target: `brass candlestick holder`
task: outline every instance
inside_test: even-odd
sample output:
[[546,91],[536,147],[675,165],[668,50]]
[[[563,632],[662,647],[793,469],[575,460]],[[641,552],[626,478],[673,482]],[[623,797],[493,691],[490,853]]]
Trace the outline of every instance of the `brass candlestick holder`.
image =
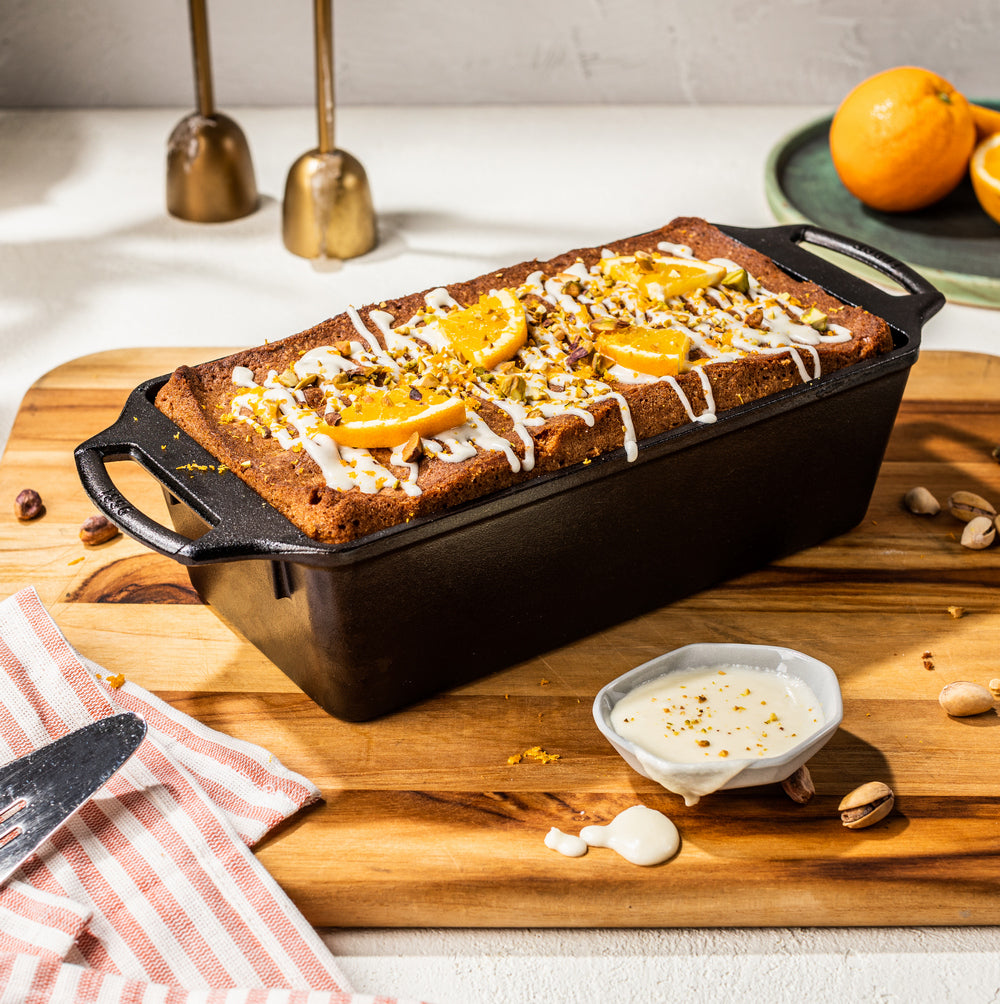
[[190,0],[190,17],[198,110],[185,118],[175,127],[168,141],[167,177],[167,209],[173,216],[196,222],[225,222],[248,215],[258,207],[258,196],[254,172],[247,141],[240,127],[230,117],[215,111],[211,71],[207,19],[205,0]]
[[294,254],[311,259],[348,259],[364,254],[376,245],[375,217],[367,176],[361,164],[350,154],[334,146],[334,92],[332,0],[314,0],[315,66],[319,146],[298,158],[288,172],[283,205],[283,238],[286,248]]

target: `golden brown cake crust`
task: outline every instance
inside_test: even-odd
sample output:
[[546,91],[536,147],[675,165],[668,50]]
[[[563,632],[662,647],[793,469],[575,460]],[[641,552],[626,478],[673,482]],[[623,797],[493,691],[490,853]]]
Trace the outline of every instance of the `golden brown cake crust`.
[[[531,430],[535,455],[533,471],[514,471],[502,451],[480,451],[471,459],[454,464],[425,455],[419,466],[420,495],[408,495],[400,488],[385,488],[374,494],[329,488],[319,468],[308,455],[282,449],[274,439],[253,435],[240,423],[220,422],[238,390],[232,381],[234,366],[248,367],[258,382],[271,370],[282,372],[309,349],[359,337],[346,312],[291,337],[194,367],[180,366],[156,397],[157,407],[308,535],[323,543],[340,543],[475,499],[538,474],[580,462],[623,445],[622,409],[611,399],[592,404],[593,426],[572,415],[558,416]],[[816,346],[824,375],[891,349],[891,333],[886,323],[863,310],[840,303],[812,283],[795,281],[765,257],[698,218],[678,218],[661,229],[598,247],[570,251],[547,262],[530,261],[445,287],[454,300],[467,305],[494,288],[518,286],[539,268],[552,275],[582,260],[587,267],[598,262],[605,247],[618,256],[654,250],[660,241],[688,245],[699,259],[726,258],[738,263],[772,292],[792,294],[803,306],[815,306],[852,333],[850,341]],[[797,362],[789,352],[746,357],[706,367],[717,413],[803,382]],[[691,421],[675,389],[667,381],[614,385],[627,401],[638,441]],[[359,309],[358,315],[374,335],[378,328],[368,320],[371,309],[384,310],[399,322],[414,316],[425,304],[426,290]],[[487,400],[478,413],[523,459],[524,447],[507,414]],[[697,415],[709,406],[698,373],[686,372],[675,378]],[[373,449],[371,454],[382,464],[389,467],[389,449]]]

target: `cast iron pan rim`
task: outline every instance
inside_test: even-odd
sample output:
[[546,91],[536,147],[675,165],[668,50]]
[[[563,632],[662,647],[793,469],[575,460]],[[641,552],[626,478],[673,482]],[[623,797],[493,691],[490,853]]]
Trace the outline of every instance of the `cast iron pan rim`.
[[[732,433],[764,416],[798,407],[806,399],[832,396],[845,387],[911,366],[917,355],[921,325],[943,305],[944,297],[909,267],[866,245],[803,223],[777,227],[748,229],[718,224],[718,229],[768,256],[793,277],[815,283],[842,301],[867,309],[886,320],[893,332],[894,348],[885,354],[721,414],[715,423],[689,423],[639,442],[637,460],[628,462],[623,447],[594,458],[589,462],[554,471],[436,514],[384,529],[343,544],[324,544],[311,539],[234,474],[201,483],[215,498],[202,496],[159,461],[165,440],[172,456],[182,451],[188,462],[214,468],[219,462],[155,407],[154,398],[170,374],[149,379],[134,389],[117,423],[78,447],[75,456],[83,485],[101,510],[142,543],[185,564],[205,564],[220,561],[272,558],[326,566],[372,557],[499,515],[503,512],[617,474],[669,452],[692,447],[704,439]],[[146,469],[170,495],[187,504],[211,525],[212,543],[206,547],[170,531],[138,511],[109,481],[105,460],[133,459]],[[910,295],[894,296],[797,246],[803,240],[867,262],[903,286]],[[237,534],[223,523],[228,517],[245,531]],[[141,411],[144,420],[129,423]]]

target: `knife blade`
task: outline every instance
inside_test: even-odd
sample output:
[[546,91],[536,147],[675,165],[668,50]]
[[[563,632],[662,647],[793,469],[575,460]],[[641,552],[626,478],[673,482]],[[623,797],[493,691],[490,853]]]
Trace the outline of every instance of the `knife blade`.
[[85,803],[129,758],[139,745],[146,732],[146,723],[137,715],[127,712],[98,720],[0,768],[0,885]]

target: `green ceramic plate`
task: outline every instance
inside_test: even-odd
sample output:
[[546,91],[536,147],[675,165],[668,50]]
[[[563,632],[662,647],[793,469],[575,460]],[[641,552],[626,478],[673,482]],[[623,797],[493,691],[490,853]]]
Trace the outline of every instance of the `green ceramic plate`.
[[[926,209],[908,214],[881,213],[866,207],[845,190],[833,168],[828,141],[831,118],[823,118],[785,137],[771,152],[767,161],[765,180],[768,204],[778,220],[784,223],[808,222],[869,244],[910,264],[952,301],[979,306],[1000,307],[1000,226],[982,211],[967,178],[946,198]],[[838,258],[838,263],[871,279],[877,275],[863,266]],[[983,101],[978,103],[1000,108],[1000,103]]]

